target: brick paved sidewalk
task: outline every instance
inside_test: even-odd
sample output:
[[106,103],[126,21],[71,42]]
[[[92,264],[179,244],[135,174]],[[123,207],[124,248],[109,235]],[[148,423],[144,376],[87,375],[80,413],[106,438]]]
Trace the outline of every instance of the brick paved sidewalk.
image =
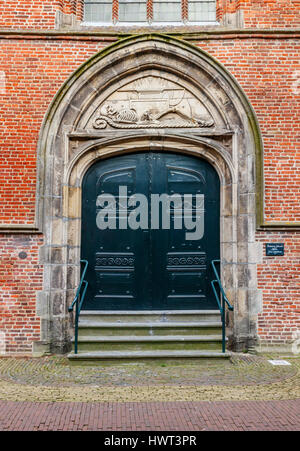
[[118,431],[186,431],[221,430],[300,430],[300,359],[290,357],[290,366],[273,366],[268,360],[269,356],[234,355],[230,362],[167,365],[163,364],[123,365],[118,364],[105,366],[85,367],[70,367],[66,358],[49,357],[36,359],[30,358],[12,358],[0,359],[0,430],[87,430]]
[[117,403],[75,403],[70,402],[52,403],[43,403],[0,401],[0,430],[30,431],[35,430],[73,430],[78,431],[87,430],[122,431],[196,431],[227,430],[264,430],[268,431],[275,430],[300,430],[300,399],[296,400],[272,401],[241,401],[219,402],[181,402]]

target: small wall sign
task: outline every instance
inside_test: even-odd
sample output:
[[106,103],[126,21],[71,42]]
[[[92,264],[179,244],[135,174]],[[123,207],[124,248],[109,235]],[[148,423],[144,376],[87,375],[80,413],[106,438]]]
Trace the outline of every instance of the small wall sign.
[[284,243],[266,243],[266,256],[283,256],[284,254]]

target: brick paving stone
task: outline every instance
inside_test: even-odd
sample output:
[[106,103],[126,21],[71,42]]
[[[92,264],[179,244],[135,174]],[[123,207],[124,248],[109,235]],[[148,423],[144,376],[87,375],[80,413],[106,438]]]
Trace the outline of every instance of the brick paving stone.
[[271,431],[278,430],[288,431],[286,430],[300,431],[300,399],[295,400],[273,401],[195,402],[105,403],[41,403],[0,401],[0,431],[63,430],[144,431],[203,431],[226,430],[246,430],[250,431],[261,430]]
[[0,430],[49,430],[164,431],[235,430],[300,430],[300,358],[288,358],[292,366],[284,367],[274,367],[268,362],[269,356],[260,357],[235,355],[230,364],[219,363],[203,365],[170,365],[166,367],[158,365],[115,365],[104,367],[69,367],[65,359],[54,357],[38,359],[0,359]]

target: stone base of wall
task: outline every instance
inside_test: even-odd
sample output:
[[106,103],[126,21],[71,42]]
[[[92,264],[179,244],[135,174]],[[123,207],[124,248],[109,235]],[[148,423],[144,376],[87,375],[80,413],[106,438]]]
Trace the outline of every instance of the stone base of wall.
[[295,356],[295,357],[300,354],[300,346],[298,346],[299,352],[294,353],[296,352],[293,350],[293,343],[283,343],[273,344],[269,343],[265,342],[267,343],[259,343],[255,348],[256,353],[261,354],[266,354],[270,353],[283,354],[290,356],[296,355]]

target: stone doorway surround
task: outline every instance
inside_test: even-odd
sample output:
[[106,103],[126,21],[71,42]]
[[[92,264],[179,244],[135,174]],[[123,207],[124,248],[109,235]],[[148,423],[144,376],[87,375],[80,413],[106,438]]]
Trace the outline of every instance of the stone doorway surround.
[[196,47],[174,38],[153,34],[128,38],[104,49],[78,68],[60,89],[49,108],[41,130],[38,148],[37,222],[45,237],[45,244],[41,250],[40,259],[44,266],[44,289],[37,295],[37,313],[42,322],[41,341],[34,344],[34,353],[56,352],[60,353],[69,351],[71,346],[72,322],[68,309],[80,279],[81,199],[81,185],[85,172],[97,160],[132,152],[160,151],[179,152],[204,158],[214,166],[220,178],[221,186],[221,269],[223,285],[229,298],[234,305],[234,312],[228,316],[228,334],[230,348],[239,351],[253,345],[257,339],[257,315],[261,309],[261,293],[257,288],[256,265],[261,259],[259,244],[255,243],[256,205],[262,200],[262,146],[256,117],[243,91],[226,69],[206,53]]

